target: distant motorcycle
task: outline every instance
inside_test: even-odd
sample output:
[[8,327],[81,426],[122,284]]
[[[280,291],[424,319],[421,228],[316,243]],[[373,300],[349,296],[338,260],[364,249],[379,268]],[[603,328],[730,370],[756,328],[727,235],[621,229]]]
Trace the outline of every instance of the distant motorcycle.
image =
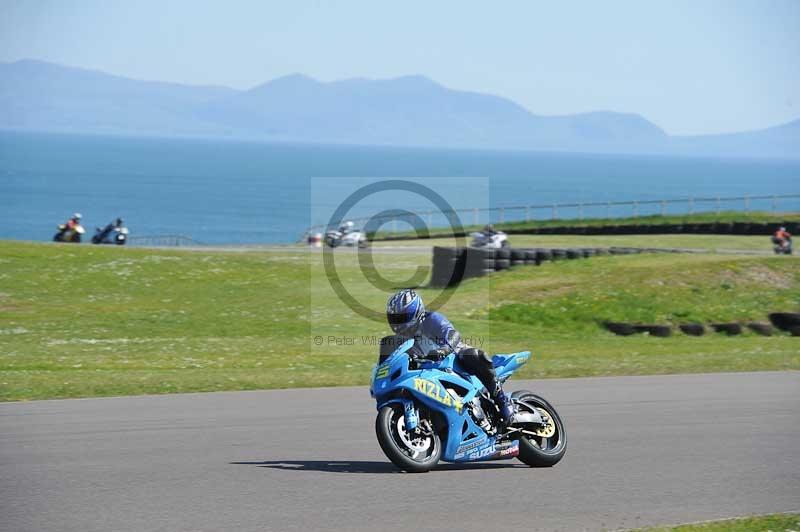
[[345,233],[339,230],[331,230],[326,232],[325,238],[325,242],[329,247],[334,248],[341,246],[345,246],[362,248],[366,248],[369,244],[369,242],[364,234],[360,231],[352,231]]
[[124,245],[127,241],[129,232],[128,228],[123,225],[121,220],[119,219],[116,221],[108,224],[103,228],[97,227],[96,232],[92,239],[92,244],[109,244]]
[[475,232],[471,234],[472,238],[471,247],[491,249],[498,249],[510,246],[506,233],[499,231],[488,233],[483,231],[481,232]]
[[775,254],[781,254],[790,255],[793,253],[792,244],[792,239],[788,238],[784,239],[773,236],[772,241],[774,245],[773,249]]
[[86,232],[82,225],[78,224],[71,225],[65,224],[61,224],[57,226],[58,232],[53,236],[53,241],[57,242],[80,243],[82,235]]

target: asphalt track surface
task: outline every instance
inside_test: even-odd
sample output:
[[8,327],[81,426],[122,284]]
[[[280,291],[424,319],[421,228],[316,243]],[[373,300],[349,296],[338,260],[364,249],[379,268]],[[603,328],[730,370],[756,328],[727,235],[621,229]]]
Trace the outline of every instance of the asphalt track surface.
[[605,530],[795,510],[800,507],[800,372],[755,373],[573,379],[509,382],[509,389],[530,388],[550,399],[560,411],[568,428],[569,444],[565,460],[551,469],[531,469],[514,460],[455,466],[443,464],[435,471],[419,475],[397,473],[381,453],[373,432],[374,408],[366,388],[346,388],[151,396],[0,404],[0,531],[89,531],[438,530]]

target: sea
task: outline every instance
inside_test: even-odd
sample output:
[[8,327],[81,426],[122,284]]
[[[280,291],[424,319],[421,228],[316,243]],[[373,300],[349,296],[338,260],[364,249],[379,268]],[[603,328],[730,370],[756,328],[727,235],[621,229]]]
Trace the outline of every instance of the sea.
[[[88,231],[122,216],[133,237],[184,235],[202,244],[285,244],[301,240],[310,225],[326,226],[348,218],[385,215],[383,229],[404,229],[404,219],[435,226],[453,222],[449,209],[458,211],[460,224],[508,221],[523,218],[627,216],[723,209],[800,211],[800,198],[725,201],[725,197],[800,194],[800,160],[640,156],[257,142],[0,132],[0,239],[50,241],[58,224],[80,211]],[[695,198],[693,202],[659,203],[659,200]],[[638,201],[639,204],[615,205],[616,202]]]

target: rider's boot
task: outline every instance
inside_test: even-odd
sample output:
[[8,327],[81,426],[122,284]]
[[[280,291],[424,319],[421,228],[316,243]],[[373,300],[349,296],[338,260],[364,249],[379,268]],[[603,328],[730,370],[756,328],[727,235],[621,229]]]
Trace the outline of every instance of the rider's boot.
[[504,391],[500,383],[497,383],[493,396],[493,398],[499,409],[503,424],[507,425],[511,423],[515,410],[510,397]]

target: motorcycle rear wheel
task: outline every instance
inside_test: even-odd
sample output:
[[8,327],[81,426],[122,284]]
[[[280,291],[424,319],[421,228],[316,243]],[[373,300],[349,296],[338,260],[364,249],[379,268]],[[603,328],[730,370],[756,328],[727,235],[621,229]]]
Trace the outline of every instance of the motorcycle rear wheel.
[[376,436],[383,451],[393,464],[402,470],[411,473],[420,473],[429,471],[436,466],[441,456],[442,448],[439,436],[435,433],[428,435],[410,433],[405,430],[404,411],[402,406],[396,403],[392,403],[381,408],[376,418]]
[[545,414],[550,420],[541,431],[541,436],[524,435],[520,438],[518,458],[524,463],[532,467],[552,467],[562,459],[566,451],[567,443],[567,435],[562,421],[555,408],[543,398],[526,390],[513,392],[512,397],[521,411],[537,411],[541,414]]

